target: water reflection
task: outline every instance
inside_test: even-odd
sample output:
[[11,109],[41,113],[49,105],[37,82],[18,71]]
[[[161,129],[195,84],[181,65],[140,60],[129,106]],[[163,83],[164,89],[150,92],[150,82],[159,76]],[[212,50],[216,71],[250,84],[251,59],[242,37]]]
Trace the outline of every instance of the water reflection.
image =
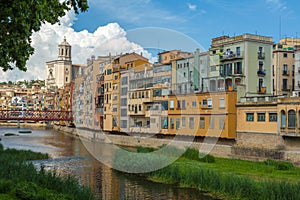
[[[206,196],[202,193],[195,189],[188,189],[180,188],[174,185],[170,185],[155,183],[146,180],[140,176],[120,173],[102,164],[91,156],[82,143],[81,140],[70,135],[59,133],[53,130],[33,130],[31,134],[20,134],[17,132],[21,129],[14,128],[0,127],[0,134],[1,142],[5,148],[28,149],[39,152],[48,153],[51,155],[51,159],[42,161],[35,161],[36,166],[42,164],[48,169],[54,170],[63,175],[71,175],[76,177],[82,184],[90,186],[95,191],[96,199],[115,200],[138,200],[142,199],[173,200],[188,200],[201,199],[208,200],[212,198]],[[14,133],[20,135],[7,137],[3,135],[6,133]]]

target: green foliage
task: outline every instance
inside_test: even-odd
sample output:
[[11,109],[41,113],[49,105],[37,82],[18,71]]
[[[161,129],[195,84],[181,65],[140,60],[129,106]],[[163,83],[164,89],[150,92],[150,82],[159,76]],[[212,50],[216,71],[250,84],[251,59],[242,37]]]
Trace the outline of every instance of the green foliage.
[[137,148],[137,152],[140,153],[147,153],[152,152],[156,150],[155,148],[146,147],[138,146]]
[[2,142],[1,144],[0,142],[0,151],[1,153],[4,149]]
[[215,193],[226,195],[228,198],[261,200],[270,199],[300,199],[300,193],[298,192],[300,189],[300,183],[293,183],[274,181],[259,181],[250,177],[238,175],[230,173],[225,174],[218,171],[205,168],[198,166],[194,164],[189,163],[183,162],[176,162],[167,167],[157,171],[151,173],[150,175],[151,179],[156,180],[160,180],[161,182],[176,183],[189,187],[196,187],[204,191],[209,191]]
[[269,166],[273,166],[276,170],[289,170],[294,168],[294,165],[293,164],[289,162],[279,161],[268,159],[264,161],[264,165],[265,164]]
[[26,62],[33,53],[34,49],[31,45],[31,36],[33,32],[39,31],[42,24],[46,22],[53,24],[57,23],[60,17],[64,16],[66,11],[73,8],[76,13],[86,11],[88,8],[88,4],[87,0],[68,0],[64,1],[54,0],[46,0],[24,1],[26,0],[12,1],[0,0],[0,5],[1,9],[0,16],[1,25],[0,34],[0,42],[1,46],[0,51],[0,67],[5,71],[14,69],[15,67],[23,71],[27,71]]
[[45,199],[49,200],[76,199],[80,200],[83,199],[94,199],[93,195],[90,189],[87,188],[80,185],[76,179],[69,177],[64,178],[59,176],[54,172],[46,171],[43,166],[38,172],[32,163],[25,161],[36,159],[45,159],[49,157],[47,154],[36,153],[31,151],[18,150],[12,149],[7,149],[0,152],[0,194],[5,193],[2,196],[13,199],[29,200],[40,200]]
[[214,156],[207,154],[201,154],[200,152],[199,157],[199,161],[209,163],[214,163],[215,161],[215,160]]

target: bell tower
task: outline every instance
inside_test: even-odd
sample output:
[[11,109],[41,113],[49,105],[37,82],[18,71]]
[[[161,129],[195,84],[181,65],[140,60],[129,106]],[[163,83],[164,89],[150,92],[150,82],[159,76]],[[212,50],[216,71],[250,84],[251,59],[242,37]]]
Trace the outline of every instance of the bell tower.
[[57,47],[59,47],[58,50],[59,50],[58,55],[58,60],[72,61],[71,60],[71,45],[66,41],[66,37],[64,37],[64,41]]

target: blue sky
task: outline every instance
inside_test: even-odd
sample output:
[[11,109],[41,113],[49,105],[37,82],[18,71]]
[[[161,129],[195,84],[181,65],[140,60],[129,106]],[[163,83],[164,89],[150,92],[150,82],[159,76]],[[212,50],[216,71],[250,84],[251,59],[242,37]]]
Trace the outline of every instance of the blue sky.
[[[256,33],[260,35],[272,36],[274,41],[277,42],[279,38],[280,32],[279,24],[281,18],[281,37],[293,37],[300,36],[300,14],[296,11],[300,6],[300,1],[296,0],[212,0],[181,0],[177,1],[173,0],[97,0],[89,0],[89,11],[85,13],[81,13],[77,16],[78,20],[74,22],[73,27],[77,32],[85,29],[91,32],[95,31],[99,26],[103,26],[109,23],[116,22],[127,32],[131,32],[136,29],[141,29],[145,27],[155,27],[176,32],[184,35],[192,39],[208,50],[211,42],[211,38],[226,35],[232,36],[247,33]],[[135,36],[128,35],[129,39],[134,42],[140,43],[141,38],[149,37],[144,30],[138,37],[135,31]],[[180,44],[181,39],[175,41],[179,45],[185,45],[184,41]],[[154,45],[159,46],[160,41],[156,41]]]

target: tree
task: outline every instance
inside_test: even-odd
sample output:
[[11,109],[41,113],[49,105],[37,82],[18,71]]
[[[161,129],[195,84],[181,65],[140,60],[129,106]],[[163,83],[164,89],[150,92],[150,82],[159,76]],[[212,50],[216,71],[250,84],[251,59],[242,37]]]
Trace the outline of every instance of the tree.
[[33,32],[39,31],[42,24],[46,22],[53,24],[57,23],[60,17],[64,16],[68,10],[73,9],[77,15],[79,11],[84,12],[88,10],[88,4],[87,0],[12,0],[0,0],[0,9],[1,7],[0,17],[0,67],[5,71],[17,68],[23,71],[27,71],[26,62],[34,52],[34,49],[31,45],[31,36]]

